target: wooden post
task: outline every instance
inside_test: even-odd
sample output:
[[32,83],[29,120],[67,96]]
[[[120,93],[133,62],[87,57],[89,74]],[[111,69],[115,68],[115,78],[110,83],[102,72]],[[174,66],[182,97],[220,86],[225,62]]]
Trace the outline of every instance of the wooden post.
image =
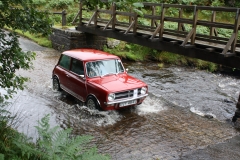
[[98,26],[97,25],[98,11],[97,5],[95,8],[95,12],[93,20],[94,20],[94,27]]
[[[231,45],[231,43],[232,45],[234,41],[236,36],[236,33],[233,33],[226,45],[223,49],[222,53],[220,54],[222,54],[226,57],[232,55],[230,54],[226,55],[228,54],[226,54],[229,49],[229,48]],[[233,51],[232,53],[234,53]]]
[[[155,6],[152,6],[152,15],[155,15],[156,9],[155,11]],[[155,19],[151,19],[151,27],[154,27],[155,21]]]
[[135,35],[137,31],[138,17],[137,13],[134,13],[134,20],[133,33]]
[[[182,18],[183,10],[181,7],[179,10],[179,18]],[[178,31],[181,31],[182,29],[182,23],[179,23],[178,21]]]
[[161,4],[161,17],[160,21],[161,25],[159,33],[159,38],[162,38],[163,34],[164,26],[164,21],[165,13],[165,9],[164,4]]
[[112,23],[112,30],[115,30],[116,20],[116,5],[114,2],[112,5],[112,14],[113,18]]
[[84,3],[80,2],[79,7],[79,25],[82,25],[82,8],[83,4]]
[[103,29],[104,30],[106,30],[110,24],[111,23],[112,23],[113,18],[112,16],[110,20]]
[[86,26],[89,26],[94,19],[97,13],[97,12],[96,10],[88,22]]
[[181,46],[185,46],[188,42],[191,37],[192,37],[194,30],[194,28],[192,28],[190,32],[189,32],[187,36],[182,43]]
[[65,26],[67,24],[66,19],[66,14],[67,14],[65,10],[63,10],[62,13],[62,26]]
[[195,4],[194,11],[193,24],[192,23],[193,33],[191,39],[191,45],[194,45],[195,41],[196,34],[196,30],[198,17],[198,10],[196,5]]
[[[216,15],[216,11],[212,11],[212,13],[211,22],[215,22]],[[215,31],[215,27],[212,27],[211,25],[210,32],[210,36],[211,36],[215,35],[216,37]]]
[[[132,16],[129,16],[129,25],[132,24]],[[132,13],[132,8],[130,8],[130,13]]]
[[235,53],[235,50],[238,37],[238,29],[240,20],[240,16],[239,9],[237,9],[235,20],[234,29],[233,33],[234,31],[235,35],[235,39],[234,39],[232,44],[231,47],[231,53]]

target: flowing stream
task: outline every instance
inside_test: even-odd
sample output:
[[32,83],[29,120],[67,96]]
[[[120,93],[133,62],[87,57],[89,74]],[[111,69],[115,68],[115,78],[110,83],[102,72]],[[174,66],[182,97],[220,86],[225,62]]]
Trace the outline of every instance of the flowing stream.
[[149,86],[149,95],[146,99],[143,104],[135,107],[116,111],[104,111],[90,110],[71,96],[63,92],[56,92],[52,90],[51,77],[52,70],[59,57],[60,53],[50,49],[40,49],[36,51],[37,55],[36,59],[33,63],[35,69],[28,71],[21,70],[17,73],[32,79],[27,84],[27,89],[20,91],[15,95],[9,108],[12,113],[17,113],[19,117],[18,130],[25,133],[31,137],[36,138],[37,134],[34,127],[41,118],[46,114],[51,114],[51,126],[59,125],[63,128],[71,127],[75,135],[88,134],[94,136],[93,142],[98,148],[99,152],[111,155],[112,159],[122,160],[129,159],[149,160],[156,159],[179,159],[184,155],[191,151],[204,148],[210,145],[222,142],[239,134],[239,132],[230,121],[236,109],[236,104],[240,89],[240,84],[239,77],[216,73],[209,73],[205,71],[200,71],[193,68],[178,67],[172,66],[164,68],[159,68],[157,63],[151,62],[139,63],[141,62],[124,62],[124,66],[129,69],[130,74],[146,82]]

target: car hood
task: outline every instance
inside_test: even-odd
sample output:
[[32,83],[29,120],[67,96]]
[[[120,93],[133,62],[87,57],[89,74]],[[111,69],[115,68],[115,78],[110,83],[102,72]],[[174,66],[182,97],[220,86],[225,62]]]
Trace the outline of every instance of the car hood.
[[133,77],[127,74],[120,74],[116,75],[112,75],[96,78],[90,80],[89,82],[93,84],[102,86],[103,87],[109,91],[111,92],[115,92],[120,91],[132,89],[139,88],[143,86],[146,86],[146,84],[140,80]]

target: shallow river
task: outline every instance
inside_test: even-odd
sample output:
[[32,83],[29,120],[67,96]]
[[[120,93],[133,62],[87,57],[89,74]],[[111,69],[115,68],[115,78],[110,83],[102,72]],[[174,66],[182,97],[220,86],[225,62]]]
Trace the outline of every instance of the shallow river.
[[178,159],[192,151],[203,148],[209,145],[218,143],[231,138],[239,133],[230,121],[235,111],[236,103],[240,89],[240,78],[221,74],[215,74],[188,68],[175,67],[159,68],[157,64],[152,62],[140,63],[136,63],[124,62],[124,66],[129,69],[129,74],[141,79],[149,85],[149,95],[146,99],[143,104],[134,108],[125,109],[117,111],[104,111],[90,110],[80,103],[73,97],[63,92],[56,92],[52,90],[51,81],[51,72],[59,56],[59,52],[52,50],[39,47],[35,49],[37,54],[33,70],[27,71],[20,70],[18,73],[32,79],[27,84],[27,89],[15,95],[9,108],[12,113],[18,113],[20,120],[18,126],[18,130],[23,132],[34,138],[36,137],[36,131],[33,127],[38,124],[36,122],[46,114],[51,114],[51,126],[58,125],[64,128],[69,127],[73,128],[74,134],[89,134],[94,136],[93,142],[97,145],[99,152],[110,154],[113,159],[142,159],[146,160],[159,159]]

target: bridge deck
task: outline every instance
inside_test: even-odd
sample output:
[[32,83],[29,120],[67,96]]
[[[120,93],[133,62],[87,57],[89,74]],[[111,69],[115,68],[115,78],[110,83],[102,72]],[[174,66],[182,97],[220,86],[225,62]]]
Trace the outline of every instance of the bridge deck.
[[[195,44],[198,44],[206,47],[207,48],[217,48],[222,49],[227,45],[216,43],[210,42],[198,40],[195,40]],[[173,42],[171,43],[177,42],[181,44],[185,39],[185,38],[178,36],[169,35],[164,33],[163,32],[163,36],[161,37],[166,38]],[[152,36],[153,32],[140,29],[138,29],[137,32],[138,34],[147,37],[145,38],[150,38]],[[116,24],[115,29],[119,32],[123,33],[129,28],[122,26],[117,26]],[[104,23],[99,23],[98,21],[97,27],[102,29],[107,25]],[[240,47],[236,47],[235,51],[238,52],[240,52]],[[108,30],[112,30],[112,25],[109,25]],[[87,21],[82,23],[85,25],[85,27],[88,23]],[[90,23],[93,27],[94,23],[93,22]],[[159,37],[160,36],[156,36],[155,39],[158,39]],[[127,34],[132,34],[132,32],[131,32]],[[190,39],[188,42],[190,43]]]
[[[83,18],[83,4],[80,2],[80,10],[78,13],[79,21],[77,30],[86,32],[97,35],[109,37],[141,45],[149,47],[154,49],[163,50],[175,53],[216,63],[235,68],[240,68],[240,42],[238,39],[238,33],[240,21],[240,15],[239,8],[232,8],[197,6],[174,5],[153,3],[144,3],[145,6],[151,6],[152,8],[151,14],[145,14],[140,16],[132,12],[124,12],[116,10],[116,5],[110,6],[111,10],[98,9],[94,10],[91,18]],[[235,12],[236,16],[230,21],[234,24],[228,23],[216,22],[216,11],[229,12]],[[212,12],[211,20],[207,21],[198,19],[198,14],[199,10],[207,10]],[[165,14],[166,10],[170,7],[177,8],[179,9],[179,17],[170,17]],[[230,37],[226,38],[218,36],[217,28],[233,31]],[[197,33],[197,27],[202,26],[208,27],[210,31],[209,35],[206,35]],[[183,18],[183,12],[185,8],[192,9],[193,11],[193,15],[192,19]],[[178,25],[177,29],[171,29],[163,27],[165,21],[177,23]],[[139,23],[140,19],[146,19],[151,22],[147,25]],[[160,7],[161,15],[156,15],[156,7]],[[184,24],[192,26],[190,30],[186,31]],[[125,21],[121,21],[120,17],[125,17]],[[108,15],[110,16],[101,16],[101,14]],[[130,22],[126,22],[126,16],[129,21]]]
[[[227,45],[216,43],[210,42],[198,40],[195,40],[195,45],[201,45],[204,49],[204,47],[209,51],[213,51],[215,49],[222,49]],[[171,43],[180,44],[185,40],[185,38],[178,36],[169,35],[164,33],[163,34],[162,38],[168,39]],[[138,36],[142,36],[146,38],[150,38],[153,33],[153,32],[140,29],[138,29],[137,32]],[[124,33],[127,29],[127,27],[121,26],[116,25],[115,27],[115,31],[122,33]],[[99,23],[98,21],[97,27],[102,29],[103,33],[104,32],[103,28],[107,25],[104,23]],[[240,53],[240,47],[236,47],[235,50],[235,52]],[[110,26],[105,30],[112,30],[112,25],[108,25]],[[92,22],[88,24],[93,27],[94,23]],[[87,21],[82,23],[85,25],[85,27],[88,23]],[[159,36],[157,36],[154,38],[155,40],[159,39]],[[132,34],[132,32],[130,32],[126,34]],[[187,42],[190,43],[190,40]]]

